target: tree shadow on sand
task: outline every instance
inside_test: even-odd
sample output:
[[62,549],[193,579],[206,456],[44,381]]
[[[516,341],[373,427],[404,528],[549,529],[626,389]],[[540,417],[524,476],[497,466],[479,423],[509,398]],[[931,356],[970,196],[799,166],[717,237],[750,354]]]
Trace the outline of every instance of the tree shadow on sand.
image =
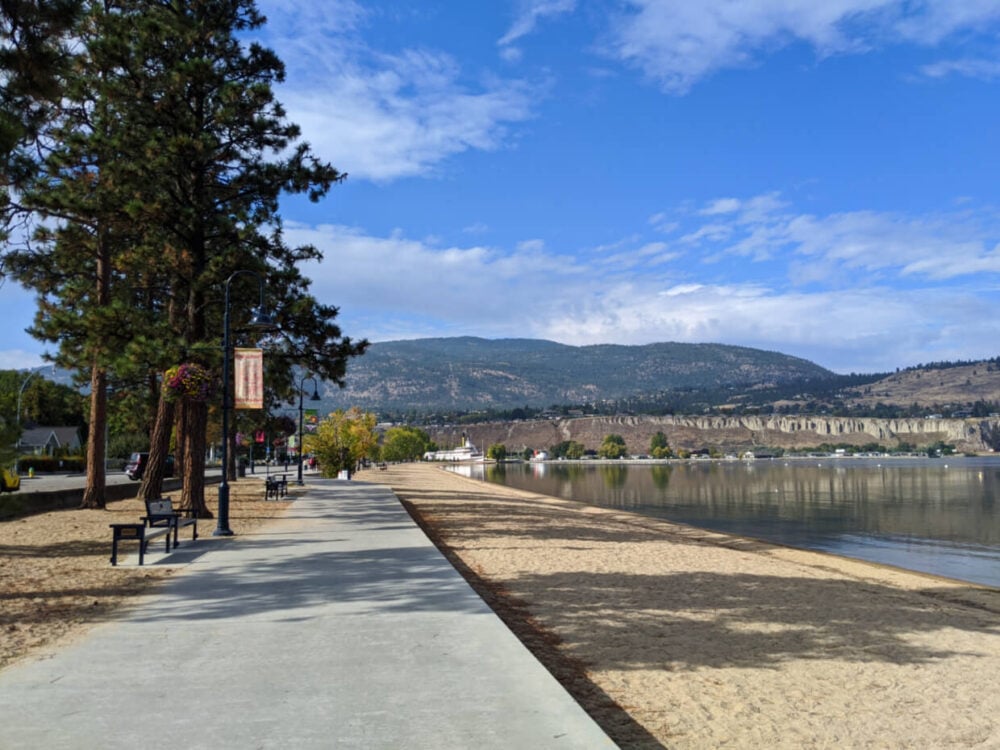
[[677,570],[656,574],[585,571],[519,574],[510,581],[488,580],[488,571],[473,570],[460,558],[466,548],[475,550],[537,548],[539,542],[577,551],[605,543],[618,544],[668,541],[673,544],[724,547],[745,552],[768,552],[777,546],[616,511],[598,511],[572,502],[500,497],[485,491],[398,491],[414,516],[476,590],[616,740],[631,747],[628,731],[621,735],[599,717],[611,700],[588,679],[585,661],[600,653],[600,670],[649,670],[692,671],[708,668],[777,668],[787,661],[830,659],[854,663],[879,662],[897,665],[921,665],[958,655],[954,651],[933,645],[933,633],[952,628],[985,635],[1000,635],[1000,593],[973,587],[937,585],[929,578],[927,588],[912,590],[849,576],[792,576]]
[[[637,630],[664,646],[658,653],[623,650],[614,668],[692,668],[775,663],[785,659],[830,658],[833,653],[851,660],[919,663],[949,656],[950,652],[916,646],[906,637],[949,627],[1000,635],[1000,595],[993,595],[986,604],[977,603],[977,595],[994,593],[971,587],[941,585],[912,590],[849,577],[778,576],[680,571],[656,575],[573,571],[568,573],[519,575],[515,581],[519,596],[541,602],[556,629],[582,644],[620,639]],[[565,549],[591,543],[633,543],[669,541],[674,544],[722,546],[746,552],[773,550],[774,544],[713,533],[625,513],[611,513],[614,523],[594,523],[588,512],[567,512],[573,505],[545,506],[522,500],[478,499],[456,493],[464,502],[425,502],[416,511],[432,527],[436,543],[458,550],[476,540],[475,549],[490,549],[490,535],[509,550],[511,535],[530,541],[558,542]],[[614,616],[619,612],[630,612],[628,623]],[[669,644],[683,641],[683,649],[672,650]],[[447,498],[449,493],[432,493],[436,499]]]

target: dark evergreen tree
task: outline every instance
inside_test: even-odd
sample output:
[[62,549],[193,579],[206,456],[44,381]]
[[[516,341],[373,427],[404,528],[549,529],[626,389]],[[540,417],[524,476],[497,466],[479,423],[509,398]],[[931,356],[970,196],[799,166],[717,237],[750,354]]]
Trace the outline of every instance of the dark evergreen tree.
[[4,221],[4,231],[10,218],[10,189],[18,186],[34,169],[36,157],[32,147],[44,125],[51,118],[61,99],[65,77],[72,59],[65,42],[79,15],[82,0],[0,0],[0,129],[0,179],[4,188],[0,193],[0,208]]
[[[272,342],[278,354],[270,366],[282,395],[288,397],[296,363],[335,383],[342,379],[348,357],[361,353],[367,343],[345,339],[333,321],[338,310],[312,299],[296,264],[320,257],[315,247],[289,248],[283,242],[277,202],[284,193],[305,193],[316,201],[344,176],[314,157],[273,97],[272,85],[283,78],[283,66],[271,51],[237,38],[264,21],[251,0],[151,1],[92,2],[77,35],[84,47],[65,111],[49,131],[43,171],[25,194],[25,204],[39,215],[61,221],[38,231],[31,246],[11,256],[11,266],[20,281],[40,293],[35,335],[60,343],[59,364],[90,368],[92,401],[88,485],[103,485],[103,449],[92,439],[103,427],[108,372],[156,398],[150,461],[142,491],[148,497],[158,494],[171,426],[175,426],[184,487],[180,505],[205,515],[204,464],[209,403],[185,399],[175,402],[160,395],[159,375],[167,366],[187,361],[218,369],[225,283],[235,271],[250,270],[263,278],[283,331]],[[233,339],[257,343],[242,327],[257,292],[247,275],[232,284]]]

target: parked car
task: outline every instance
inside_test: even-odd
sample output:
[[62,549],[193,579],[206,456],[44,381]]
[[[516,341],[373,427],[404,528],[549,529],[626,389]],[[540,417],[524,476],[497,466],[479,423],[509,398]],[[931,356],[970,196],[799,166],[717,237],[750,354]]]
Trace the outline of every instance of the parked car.
[[10,469],[4,468],[0,470],[0,492],[13,492],[19,490],[20,486],[20,476]]
[[[136,452],[131,454],[129,461],[126,463],[124,471],[129,478],[133,480],[141,480],[146,466],[150,457],[148,452]],[[174,456],[168,455],[166,461],[164,477],[172,477],[174,474]]]

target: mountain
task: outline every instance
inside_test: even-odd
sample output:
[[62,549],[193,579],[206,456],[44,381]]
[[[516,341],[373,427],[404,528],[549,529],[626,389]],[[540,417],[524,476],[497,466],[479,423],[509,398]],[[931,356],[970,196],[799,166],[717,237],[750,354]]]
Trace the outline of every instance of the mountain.
[[[543,340],[454,337],[374,343],[364,356],[349,361],[345,390],[326,385],[321,404],[305,404],[323,413],[355,405],[385,415],[428,414],[454,412],[507,412],[528,406],[537,412],[553,406],[598,405],[595,414],[806,414],[860,417],[985,416],[1000,411],[1000,357],[976,362],[932,363],[886,373],[837,375],[809,361],[775,352],[729,345],[660,343],[639,346],[599,345],[576,347]],[[73,373],[46,365],[32,371],[54,382],[73,385]],[[284,404],[275,411],[289,411]]]
[[828,380],[835,374],[809,361],[779,353],[743,347],[714,344],[659,343],[639,346],[611,345],[571,346],[543,340],[455,337],[373,343],[363,357],[353,359],[348,366],[345,390],[328,389],[323,400],[334,408],[357,406],[372,410],[406,411],[507,409],[601,402],[672,390],[709,390],[727,388],[771,387],[788,383]]

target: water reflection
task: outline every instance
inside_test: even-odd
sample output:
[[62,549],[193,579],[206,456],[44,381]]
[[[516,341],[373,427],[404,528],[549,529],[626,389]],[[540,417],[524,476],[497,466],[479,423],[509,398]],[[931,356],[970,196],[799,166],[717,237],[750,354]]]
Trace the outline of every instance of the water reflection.
[[995,504],[1000,487],[1000,459],[951,458],[946,460],[896,459],[869,460],[845,459],[737,462],[699,461],[673,464],[583,463],[535,463],[463,467],[478,478],[549,495],[655,516],[703,527],[804,548],[817,549],[979,583],[1000,587],[1000,517]]

